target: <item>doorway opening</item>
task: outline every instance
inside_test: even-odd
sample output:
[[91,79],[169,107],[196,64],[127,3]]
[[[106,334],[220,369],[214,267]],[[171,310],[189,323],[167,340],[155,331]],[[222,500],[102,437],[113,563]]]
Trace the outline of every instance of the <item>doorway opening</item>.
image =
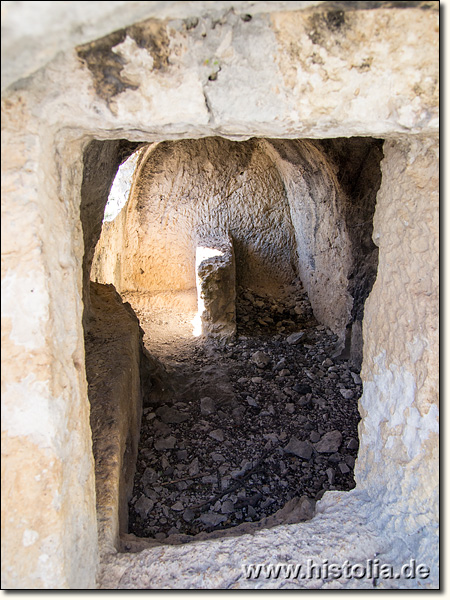
[[[353,470],[358,450],[358,400],[363,390],[359,373],[362,356],[361,324],[365,301],[376,277],[377,250],[371,239],[373,213],[381,176],[382,141],[369,138],[326,140],[251,140],[236,143],[218,137],[141,145],[130,182],[128,201],[116,219],[103,225],[90,273],[98,285],[112,285],[139,318],[141,353],[139,399],[133,417],[123,429],[139,422],[140,431],[126,435],[121,461],[129,467],[119,497],[123,548],[133,549],[134,536],[166,543],[185,543],[195,536],[239,533],[312,518],[316,501],[328,490],[354,488]],[[200,257],[199,247],[215,250]]]

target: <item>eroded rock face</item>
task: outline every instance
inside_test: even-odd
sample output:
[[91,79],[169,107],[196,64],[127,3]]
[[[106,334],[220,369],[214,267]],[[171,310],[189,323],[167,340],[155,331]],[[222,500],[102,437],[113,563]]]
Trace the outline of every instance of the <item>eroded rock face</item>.
[[337,182],[332,164],[328,161],[326,156],[314,142],[302,140],[271,140],[266,147],[269,154],[275,162],[283,179],[289,201],[292,222],[295,230],[299,274],[308,293],[316,318],[342,336],[350,317],[353,300],[348,289],[348,280],[353,268],[353,259],[349,233],[344,216],[347,197]]
[[345,341],[342,356],[348,358],[355,368],[360,369],[363,356],[362,323],[364,312],[364,305],[375,281],[378,264],[378,248],[372,239],[373,229],[372,224],[377,195],[381,182],[381,173],[380,162],[383,156],[382,140],[362,138],[352,138],[348,140],[340,139],[322,140],[319,144],[324,150],[335,172],[340,187],[345,194],[342,213],[345,221],[351,247],[352,264],[348,279],[348,292],[353,300],[350,320],[347,326],[345,348]]
[[[218,138],[162,143],[149,150],[141,166],[123,217],[105,226],[95,259],[95,267],[92,276],[102,282],[112,281],[119,290],[152,292],[190,290],[196,287],[195,258],[196,249],[207,237],[218,238],[231,236],[235,255],[237,281],[243,285],[269,288],[293,280],[295,270],[294,251],[294,235],[283,183],[276,168],[255,139],[241,144]],[[108,252],[111,247],[121,248],[121,252]]]
[[[385,513],[384,522],[390,536],[395,536],[396,520],[406,504],[409,517],[403,522],[402,529],[415,537],[415,522],[425,505],[428,509],[419,519],[428,532],[426,538],[418,539],[414,552],[425,562],[432,564],[437,560],[438,546],[437,540],[438,440],[439,417],[438,412],[438,334],[438,275],[438,227],[439,215],[438,204],[439,148],[435,139],[414,140],[389,142],[384,145],[383,175],[374,222],[374,240],[380,251],[378,276],[365,307],[363,326],[364,358],[361,375],[364,382],[364,393],[361,399],[360,450],[356,473],[361,486],[367,490],[371,482],[384,503],[396,498],[389,514]],[[399,484],[403,492],[399,496]]]
[[83,297],[84,309],[83,322],[85,327],[89,318],[90,296],[90,271],[96,245],[100,236],[105,206],[107,201],[109,192],[119,165],[136,149],[137,144],[128,142],[124,139],[104,142],[92,141],[85,150],[83,158],[84,165],[81,192],[80,214],[83,230],[83,237],[85,250],[83,257]]
[[129,305],[124,304],[112,285],[106,286],[92,282],[90,286],[91,302],[90,319],[85,334],[86,360],[86,372],[89,389],[90,413],[96,476],[96,500],[100,553],[110,553],[118,543],[119,534],[127,531],[128,514],[127,505],[133,486],[142,410],[141,377],[141,363],[147,358],[143,356],[142,339],[138,321]]
[[[290,280],[297,269],[308,292],[316,318],[341,336],[343,347],[347,327],[356,321],[361,324],[364,303],[373,283],[377,265],[377,250],[371,239],[372,223],[376,194],[380,181],[380,142],[372,139],[338,140],[318,143],[301,140],[269,140],[232,143],[217,138],[179,143],[165,143],[148,149],[136,171],[128,203],[113,223],[105,223],[95,256],[92,277],[102,282],[112,282],[121,290],[155,292],[193,289],[195,247],[204,246],[203,238],[230,238],[233,249],[237,284],[262,289],[271,289]],[[354,336],[352,346],[356,367],[360,367],[363,338]],[[223,285],[221,292],[215,293],[215,302],[229,303]]]
[[199,239],[196,254],[198,313],[196,318],[200,319],[201,330],[196,333],[220,339],[227,339],[233,337],[236,332],[236,269],[234,249],[231,237],[227,236],[220,239]]
[[[133,555],[119,553],[104,563],[99,580],[100,587],[149,588],[251,588],[278,585],[298,587],[373,587],[372,581],[261,582],[245,578],[240,569],[243,555],[255,564],[283,556],[298,563],[327,553],[340,563],[348,559],[348,548],[359,563],[377,553],[380,560],[399,564],[413,556],[431,566],[429,580],[380,581],[380,587],[438,587],[437,532],[437,245],[438,21],[437,2],[393,4],[375,3],[288,3],[295,11],[279,3],[233,3],[234,11],[225,3],[113,3],[93,2],[73,19],[78,3],[65,4],[56,28],[46,25],[59,15],[37,3],[5,3],[5,30],[18,32],[6,56],[8,84],[2,99],[2,138],[6,146],[2,176],[2,298],[3,453],[3,585],[8,588],[87,588],[96,586],[97,550],[94,473],[84,361],[82,266],[85,248],[80,217],[83,153],[89,141],[126,139],[141,142],[220,136],[241,140],[252,137],[320,139],[353,136],[385,139],[381,186],[377,201],[374,240],[379,247],[378,277],[365,308],[362,412],[360,456],[356,464],[357,486],[351,493],[328,492],[318,504],[318,515],[309,523],[277,526],[254,535],[202,541],[194,546],[155,547]],[[169,56],[160,69],[150,48],[140,47],[138,34],[110,44],[124,66],[117,74],[128,84],[108,101],[96,89],[93,74],[74,49],[148,17],[165,23]],[[34,10],[48,18],[32,36],[22,10]],[[346,296],[342,307],[352,313]]]

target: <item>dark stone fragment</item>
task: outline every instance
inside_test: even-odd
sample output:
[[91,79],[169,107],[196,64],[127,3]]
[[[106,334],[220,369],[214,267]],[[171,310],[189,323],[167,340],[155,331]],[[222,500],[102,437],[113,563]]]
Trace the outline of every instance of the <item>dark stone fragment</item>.
[[312,393],[312,389],[309,385],[305,384],[298,384],[298,383],[294,385],[292,389],[298,393],[302,395],[306,395],[307,394]]

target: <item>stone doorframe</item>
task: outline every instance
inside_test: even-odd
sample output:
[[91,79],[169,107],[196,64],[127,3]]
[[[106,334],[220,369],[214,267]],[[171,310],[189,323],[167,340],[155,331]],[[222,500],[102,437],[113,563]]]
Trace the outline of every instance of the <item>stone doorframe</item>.
[[[140,559],[147,565],[141,584],[219,588],[255,586],[239,572],[243,555],[247,562],[305,562],[309,558],[362,562],[376,555],[396,566],[412,558],[431,567],[428,580],[401,580],[404,587],[436,587],[438,580],[437,507],[438,493],[437,396],[438,374],[438,238],[437,11],[417,8],[336,11],[307,5],[308,10],[257,12],[249,19],[236,1],[235,11],[207,12],[192,22],[193,15],[145,15],[151,19],[97,41],[57,55],[46,67],[7,89],[3,97],[2,322],[4,495],[4,586],[11,588],[90,588],[115,586]],[[312,521],[259,532],[258,536],[201,542],[189,550],[189,561],[183,546],[148,549],[140,555],[112,554],[99,571],[95,503],[95,486],[84,361],[82,288],[84,245],[80,211],[84,150],[93,139],[143,142],[213,136],[239,140],[253,136],[285,138],[323,138],[361,135],[385,138],[381,188],[378,193],[373,238],[379,249],[379,274],[366,304],[363,325],[364,350],[359,455],[355,470],[356,488],[350,492],[326,492]],[[104,64],[116,69],[112,88],[105,79]],[[359,581],[340,582],[347,587],[362,587]],[[397,586],[388,580],[379,586]]]

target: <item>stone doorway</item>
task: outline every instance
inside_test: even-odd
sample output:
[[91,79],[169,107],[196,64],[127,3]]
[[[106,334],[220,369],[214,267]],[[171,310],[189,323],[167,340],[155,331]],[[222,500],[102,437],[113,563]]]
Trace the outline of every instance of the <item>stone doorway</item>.
[[[362,350],[355,330],[360,330],[365,300],[376,276],[377,252],[371,238],[376,195],[381,179],[382,144],[379,140],[362,139],[310,141],[254,140],[238,143],[215,139],[141,145],[133,156],[138,156],[125,207],[114,221],[105,223],[93,259],[90,277],[104,284],[114,284],[138,316],[144,345],[154,373],[141,382],[142,416],[139,402],[133,421],[141,430],[128,432],[128,453],[137,461],[133,487],[130,475],[120,478],[125,489],[119,491],[123,549],[155,540],[178,544],[232,528],[234,534],[312,518],[316,502],[326,490],[354,488],[353,470],[358,447],[358,402],[362,389],[359,374]],[[325,324],[315,317],[306,286],[320,318],[329,309]],[[345,309],[333,292],[347,296]],[[125,460],[124,468],[134,474],[134,465]],[[195,318],[201,329],[195,336]],[[194,317],[201,301],[202,311]]]
[[[225,589],[265,587],[428,588],[438,587],[438,194],[438,54],[439,2],[315,3],[297,2],[229,3],[124,3],[90,2],[88,15],[77,3],[65,3],[60,13],[35,3],[9,3],[4,16],[8,51],[2,125],[4,142],[2,266],[4,335],[2,350],[5,420],[3,552],[5,588],[50,588]],[[334,154],[350,135],[383,140],[382,180],[374,218],[373,242],[379,250],[377,277],[363,310],[364,359],[361,372],[364,390],[359,402],[359,449],[355,469],[356,488],[348,492],[328,490],[317,504],[315,518],[246,535],[171,545],[156,540],[153,545],[122,552],[120,531],[126,531],[128,487],[133,481],[138,440],[127,433],[139,431],[141,382],[158,374],[147,370],[137,319],[111,287],[89,285],[90,264],[101,229],[104,205],[118,165],[141,145],[178,142],[215,138],[241,143],[257,137],[260,151],[274,163],[287,195],[303,284],[317,320],[337,333],[344,350],[361,349],[361,323],[349,298],[366,297],[357,277],[338,279],[352,253],[344,230],[358,232],[338,210],[324,210],[316,220],[312,202],[297,211],[296,196],[308,198],[308,190],[322,190],[329,201],[336,199],[329,181],[339,180],[339,170],[318,169],[314,157]],[[429,579],[272,581],[248,579],[241,563],[304,562],[314,556],[342,563],[350,559],[362,563],[374,556],[398,568],[413,556],[431,568]],[[121,348],[117,369],[105,379],[100,371],[87,373],[91,386],[96,377],[108,387],[109,403],[90,413],[86,375],[84,331],[109,360]],[[339,244],[326,250],[326,231],[340,231]],[[93,439],[95,456],[102,456],[102,477],[94,478]],[[27,27],[42,16],[48,17],[42,29]],[[102,318],[114,321],[114,331],[107,335]],[[296,168],[299,153],[307,160],[308,168]]]

